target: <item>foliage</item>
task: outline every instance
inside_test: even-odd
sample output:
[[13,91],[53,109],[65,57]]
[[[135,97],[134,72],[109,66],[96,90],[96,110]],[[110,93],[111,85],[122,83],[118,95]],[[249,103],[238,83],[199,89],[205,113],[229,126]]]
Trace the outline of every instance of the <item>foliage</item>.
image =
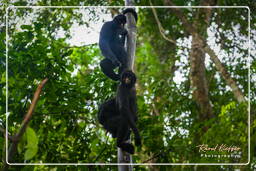
[[[102,129],[97,120],[98,105],[107,99],[115,95],[117,84],[106,78],[100,70],[98,63],[102,58],[98,46],[94,44],[82,46],[73,46],[67,42],[72,36],[70,29],[75,22],[90,27],[90,22],[83,20],[83,15],[81,11],[72,9],[31,9],[23,8],[15,10],[11,8],[8,13],[9,18],[8,33],[8,70],[6,70],[5,26],[0,24],[0,89],[0,127],[6,127],[5,107],[6,93],[6,71],[8,75],[8,132],[13,135],[17,132],[26,113],[36,88],[40,81],[46,78],[50,79],[44,88],[27,130],[18,147],[18,152],[13,161],[17,163],[116,163],[117,159],[116,142]],[[247,104],[239,104],[211,61],[206,61],[209,93],[215,117],[201,123],[198,114],[199,108],[192,99],[189,75],[189,65],[188,58],[190,46],[190,36],[186,33],[178,18],[167,8],[160,8],[156,10],[161,23],[166,32],[166,36],[179,41],[176,45],[165,40],[161,35],[151,9],[139,9],[139,15],[135,71],[139,81],[137,85],[139,117],[138,125],[143,143],[142,147],[136,149],[136,153],[133,157],[133,163],[153,162],[161,163],[246,163],[248,158],[248,125]],[[210,28],[216,38],[213,42],[221,48],[221,60],[239,85],[248,100],[248,70],[247,66],[248,52],[247,40],[248,32],[247,9],[230,9],[215,9]],[[242,149],[241,158],[208,158],[202,157],[197,146],[201,144],[207,144],[211,147],[217,144],[235,145]],[[0,2],[6,6],[15,5],[55,5],[59,6],[76,5],[122,5],[123,1],[117,1],[110,4],[105,1],[90,1],[82,2],[78,0],[72,1],[34,1],[28,2],[20,0],[13,2]],[[117,166],[12,166],[11,170],[21,169],[26,170],[116,170]],[[144,170],[158,168],[162,170],[189,170],[195,167],[173,166],[134,166],[134,170]],[[251,98],[251,120],[252,141],[256,140],[255,99]],[[234,0],[230,4],[226,1],[218,1],[219,5],[230,5],[234,4],[249,5],[255,9],[255,4],[248,4],[243,1]],[[199,5],[199,1],[173,1],[178,5]],[[193,13],[197,10],[182,9],[189,21],[193,21]],[[240,168],[236,166],[212,166],[209,170],[218,170]],[[254,160],[250,166],[243,166],[242,169],[255,169],[255,154],[250,157]],[[255,96],[255,77],[251,82],[251,97]],[[90,11],[92,21],[100,18],[100,14]],[[251,73],[256,73],[256,59],[251,62]],[[5,13],[1,11],[1,24],[5,19]],[[149,2],[135,1],[137,5],[144,5]],[[165,5],[158,1],[151,1],[155,5]],[[256,35],[255,26],[251,27],[251,33]],[[58,37],[59,31],[64,31],[64,36]],[[5,144],[3,135],[0,139],[0,144]],[[255,46],[256,40],[251,39],[251,46]],[[255,22],[255,17],[253,13],[251,23]],[[251,149],[255,151],[255,145],[251,143]],[[0,147],[0,153],[4,155],[4,151]],[[202,170],[207,168],[197,166]],[[17,22],[17,20],[28,22]],[[223,152],[219,154],[228,155]],[[208,130],[204,131],[205,126]]]

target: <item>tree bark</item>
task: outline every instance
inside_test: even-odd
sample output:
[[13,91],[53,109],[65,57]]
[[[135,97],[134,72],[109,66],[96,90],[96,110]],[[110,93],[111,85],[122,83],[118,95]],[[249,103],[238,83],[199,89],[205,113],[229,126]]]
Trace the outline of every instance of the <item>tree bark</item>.
[[[193,96],[198,105],[200,109],[200,120],[203,121],[213,117],[213,112],[211,104],[209,97],[209,88],[208,83],[206,77],[205,56],[205,52],[202,50],[200,50],[204,48],[204,42],[200,39],[199,35],[202,37],[206,38],[207,36],[207,30],[211,16],[212,11],[210,7],[205,9],[198,9],[198,10],[194,18],[196,18],[195,19],[193,23],[193,30],[195,30],[197,34],[193,33],[192,34],[192,46],[190,56],[189,55],[191,68],[190,73],[191,84],[193,91]],[[211,0],[203,0],[205,1],[201,1],[200,5],[208,6],[213,5],[215,5],[213,1]]]
[[[134,62],[135,58],[136,44],[136,39],[137,31],[136,22],[132,14],[130,13],[128,13],[126,14],[127,18],[127,27],[128,33],[126,45],[127,46],[128,62],[128,69],[133,70]],[[126,4],[127,6],[131,6],[133,5],[131,1],[127,0],[126,0]]]
[[[133,70],[135,56],[136,42],[136,30],[137,30],[136,26],[136,22],[132,14],[128,13],[126,14],[127,20],[127,26],[128,34],[126,44],[128,59],[128,69]],[[118,163],[132,163],[132,157],[130,154],[123,151],[119,148],[118,149]],[[118,170],[121,171],[132,171],[133,169],[132,165],[127,165],[118,165]],[[128,6],[133,6],[132,0],[125,0],[125,5]],[[131,140],[128,140],[128,142],[131,142]]]
[[208,85],[206,77],[205,60],[205,53],[201,50],[203,45],[203,44],[200,40],[197,35],[192,35],[192,46],[191,51],[189,56],[191,68],[190,66],[190,76],[191,86],[193,90],[193,97],[198,105],[200,109],[200,120],[202,121],[211,118],[213,115],[212,107],[211,106],[209,96],[209,92]]

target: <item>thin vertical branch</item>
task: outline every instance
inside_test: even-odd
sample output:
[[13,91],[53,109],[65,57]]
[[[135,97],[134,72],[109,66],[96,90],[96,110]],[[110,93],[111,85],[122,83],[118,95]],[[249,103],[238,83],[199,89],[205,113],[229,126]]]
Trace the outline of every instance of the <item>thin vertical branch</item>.
[[[127,44],[128,63],[128,69],[133,70],[134,63],[135,57],[136,43],[136,39],[137,31],[136,22],[132,14],[130,13],[128,13],[126,14],[127,18],[127,31],[128,29],[127,41],[126,46]],[[130,1],[129,5],[128,2],[125,4],[130,6],[132,5]]]
[[[127,20],[127,27],[128,33],[126,45],[127,49],[128,59],[128,69],[133,70],[134,62],[135,58],[136,40],[136,34],[137,30],[136,26],[136,22],[132,14],[128,13],[126,14]],[[123,151],[119,148],[118,149],[118,163],[132,163],[132,157],[130,154]],[[133,170],[132,165],[127,165],[119,165],[118,168],[119,171],[131,171]],[[128,6],[133,6],[132,0],[125,0],[125,5]],[[128,141],[130,141],[129,139]]]
[[152,3],[151,0],[149,1],[152,11],[158,26],[160,33],[164,39],[174,44],[176,44],[176,41],[172,39],[167,37],[165,34],[165,30],[162,25],[159,19],[156,11],[155,8],[154,8]]

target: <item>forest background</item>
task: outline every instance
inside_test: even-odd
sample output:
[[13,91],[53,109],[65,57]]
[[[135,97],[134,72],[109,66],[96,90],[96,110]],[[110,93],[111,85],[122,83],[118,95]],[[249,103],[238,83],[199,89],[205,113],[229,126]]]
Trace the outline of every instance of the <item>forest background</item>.
[[[136,86],[137,90],[138,114],[139,119],[137,124],[141,134],[143,146],[137,149],[133,157],[133,163],[247,163],[250,155],[250,161],[249,165],[219,166],[142,166],[134,166],[134,170],[241,170],[251,170],[256,169],[256,157],[255,153],[256,129],[255,113],[256,101],[255,97],[256,45],[256,30],[255,19],[256,1],[228,0],[187,1],[169,0],[160,1],[156,0],[146,1],[135,1],[135,6],[160,6],[156,9],[136,7],[138,14],[136,55],[134,70],[138,78]],[[11,159],[13,163],[117,163],[117,154],[115,140],[103,130],[97,119],[98,105],[115,95],[117,84],[106,77],[99,68],[99,62],[102,58],[97,42],[100,26],[123,9],[124,1],[82,1],[78,0],[52,1],[39,0],[27,1],[22,0],[10,1],[1,0],[0,23],[0,129],[3,133],[0,138],[0,153],[3,159],[0,163],[1,168],[5,164],[6,150],[5,138],[6,122],[6,110],[8,105],[8,131],[9,135],[8,146],[12,144],[30,105],[37,87],[42,80],[48,78],[27,129],[19,141],[17,151]],[[26,165],[22,166],[11,166],[9,170],[116,170],[117,166],[87,166]],[[239,147],[238,151],[233,152],[223,151],[200,151],[199,146],[204,144],[213,147],[222,144],[228,146]],[[88,7],[84,8],[16,8],[12,6],[122,6],[118,8]],[[163,6],[237,6],[222,8],[167,8]],[[6,42],[8,38],[8,57],[6,61]],[[6,14],[8,14],[8,26],[6,27]],[[8,99],[6,96],[7,84],[8,80]]]

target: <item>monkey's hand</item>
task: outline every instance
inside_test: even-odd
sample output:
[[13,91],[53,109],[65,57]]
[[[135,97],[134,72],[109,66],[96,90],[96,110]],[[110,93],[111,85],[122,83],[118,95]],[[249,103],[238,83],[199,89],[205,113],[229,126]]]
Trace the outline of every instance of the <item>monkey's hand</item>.
[[135,137],[135,145],[137,146],[141,146],[141,138],[139,137]]
[[123,35],[125,36],[129,33],[128,32],[125,28],[123,31]]

